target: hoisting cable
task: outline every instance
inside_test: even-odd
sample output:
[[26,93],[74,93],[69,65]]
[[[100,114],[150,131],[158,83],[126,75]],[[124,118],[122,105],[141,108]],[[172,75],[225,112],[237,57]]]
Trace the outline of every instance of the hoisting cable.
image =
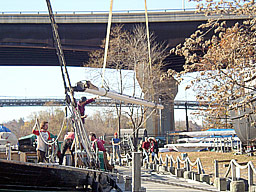
[[148,45],[148,49],[149,63],[149,67],[150,73],[152,76],[152,68],[151,53],[150,40],[149,25],[148,17],[147,6],[147,1],[145,0],[145,11],[146,25],[147,39]]
[[113,1],[114,0],[110,0],[110,8],[108,20],[107,32],[106,37],[105,46],[104,59],[102,71],[102,88],[104,84],[104,79],[105,71],[107,60],[108,50],[109,44],[109,40],[111,28],[112,17]]

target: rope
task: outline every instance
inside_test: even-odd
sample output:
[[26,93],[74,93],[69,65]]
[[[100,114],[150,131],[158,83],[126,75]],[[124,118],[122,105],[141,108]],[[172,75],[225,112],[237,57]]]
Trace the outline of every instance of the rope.
[[107,61],[107,57],[109,44],[109,40],[111,27],[112,17],[113,1],[114,0],[110,0],[110,9],[109,13],[108,24],[106,38],[105,47],[104,60],[102,72],[102,86],[103,88],[104,80],[105,70]]
[[53,144],[57,143],[58,138],[59,138],[64,126],[65,122],[65,118],[64,116],[62,126],[60,130],[56,139],[54,140],[56,141],[50,142],[45,141],[43,137],[42,136],[40,129],[39,123],[37,117],[36,120],[34,127],[37,127],[38,131],[39,129],[39,134],[45,144],[49,145],[53,145]]
[[[58,28],[54,18],[54,16],[51,5],[50,0],[46,0],[47,5],[50,19],[51,23],[53,36],[54,40],[55,47],[57,52],[59,62],[61,69],[62,77],[64,85],[65,93],[66,95],[67,93],[67,91],[66,78],[68,82],[68,88],[71,95],[71,99],[74,106],[75,105],[75,101],[73,91],[70,80],[66,65],[66,63],[63,51],[61,44],[60,38],[59,35],[57,28]],[[64,71],[63,69],[64,66]],[[65,70],[65,74],[64,72]]]
[[150,40],[149,27],[148,15],[147,10],[147,1],[145,0],[145,11],[146,25],[147,39],[148,45],[148,49],[149,63],[149,67],[151,75],[152,75],[152,69],[151,54]]

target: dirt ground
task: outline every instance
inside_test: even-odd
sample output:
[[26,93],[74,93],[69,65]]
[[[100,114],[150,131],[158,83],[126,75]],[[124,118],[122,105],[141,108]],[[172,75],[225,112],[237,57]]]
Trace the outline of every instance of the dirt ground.
[[[188,156],[192,162],[195,162],[197,158],[200,158],[203,168],[205,171],[205,173],[213,176],[214,174],[214,160],[228,160],[235,159],[238,163],[242,163],[252,161],[255,166],[256,164],[256,153],[255,156],[249,156],[245,154],[241,155],[234,155],[234,153],[223,153],[213,152],[209,152],[205,151],[207,152],[185,152],[189,155]],[[177,156],[180,156],[181,158],[181,152],[168,152],[166,153],[159,153],[159,155],[163,155],[162,156],[165,161],[165,157],[167,153],[169,157],[171,154],[176,161]],[[224,167],[224,164],[230,164],[226,162],[227,163],[219,163],[219,169],[220,177],[224,176],[227,170],[227,167]],[[247,178],[247,170],[241,170],[241,177],[243,178]],[[196,167],[193,167],[194,170],[196,170]],[[183,166],[182,164],[181,167]]]

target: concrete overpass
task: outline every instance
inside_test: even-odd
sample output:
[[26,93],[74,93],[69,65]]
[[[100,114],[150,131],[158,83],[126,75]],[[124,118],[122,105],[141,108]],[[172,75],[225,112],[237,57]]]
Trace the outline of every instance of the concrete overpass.
[[[0,14],[0,66],[53,66],[58,65],[58,62],[53,43],[51,28],[48,14],[39,12],[35,13],[5,13]],[[59,27],[59,31],[67,63],[70,66],[81,66],[88,61],[88,52],[94,50],[100,49],[101,41],[105,38],[108,14],[99,12],[87,12],[83,13],[79,12],[60,13],[55,14],[56,21]],[[166,9],[162,12],[149,12],[150,31],[155,33],[159,42],[165,41],[171,48],[184,41],[184,39],[196,30],[197,26],[209,19],[201,14],[196,14],[192,11],[184,11],[174,12]],[[134,25],[139,24],[145,25],[145,17],[143,12],[134,13],[129,11],[127,12],[114,13],[113,18],[113,24],[124,24],[124,29],[132,29]],[[165,69],[171,68],[181,72],[184,59],[178,56],[170,55],[166,60],[167,64]],[[227,15],[222,18],[229,21],[229,23],[233,23],[245,18],[244,16]]]

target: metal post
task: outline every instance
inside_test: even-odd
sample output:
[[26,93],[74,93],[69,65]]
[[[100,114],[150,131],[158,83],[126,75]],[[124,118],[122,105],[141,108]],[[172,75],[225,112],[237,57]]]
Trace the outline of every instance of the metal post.
[[170,167],[173,167],[173,163],[174,165],[172,158],[170,158]]
[[168,157],[166,154],[165,165],[168,167],[169,164]]
[[241,179],[241,172],[239,167],[236,167],[236,177],[238,181],[239,179],[240,177]]
[[186,127],[188,133],[189,131],[189,127],[188,114],[187,102],[186,100],[185,105],[186,119]]
[[231,173],[232,181],[236,181],[236,168],[235,164],[231,161]]
[[6,143],[6,150],[7,160],[11,160],[11,147],[9,142],[7,145]]
[[188,158],[186,160],[186,171],[191,171],[190,166],[190,164]]
[[185,0],[182,0],[182,8],[185,12]]
[[214,166],[215,178],[218,178],[219,176],[219,171],[218,160],[214,160]]
[[231,151],[233,151],[233,136],[232,134],[231,141]]
[[133,160],[132,167],[132,191],[135,192],[139,192],[141,188],[141,152],[133,152],[132,155],[132,162]]
[[75,146],[75,158],[74,156],[75,161],[74,164],[75,162],[75,167],[79,166],[77,165],[78,163],[78,156],[77,152],[78,154],[78,149],[77,144],[78,146],[78,140],[77,142],[78,138],[77,133],[75,133],[75,140],[74,138]]
[[177,159],[177,169],[180,169],[180,161],[181,160]]
[[249,187],[253,185],[253,171],[251,166],[249,163],[248,170],[248,181],[249,189],[251,188]]
[[197,164],[198,174],[202,174],[202,168],[198,160]]
[[239,143],[240,145],[240,152],[242,155],[243,150],[242,149],[242,144],[241,139]]

